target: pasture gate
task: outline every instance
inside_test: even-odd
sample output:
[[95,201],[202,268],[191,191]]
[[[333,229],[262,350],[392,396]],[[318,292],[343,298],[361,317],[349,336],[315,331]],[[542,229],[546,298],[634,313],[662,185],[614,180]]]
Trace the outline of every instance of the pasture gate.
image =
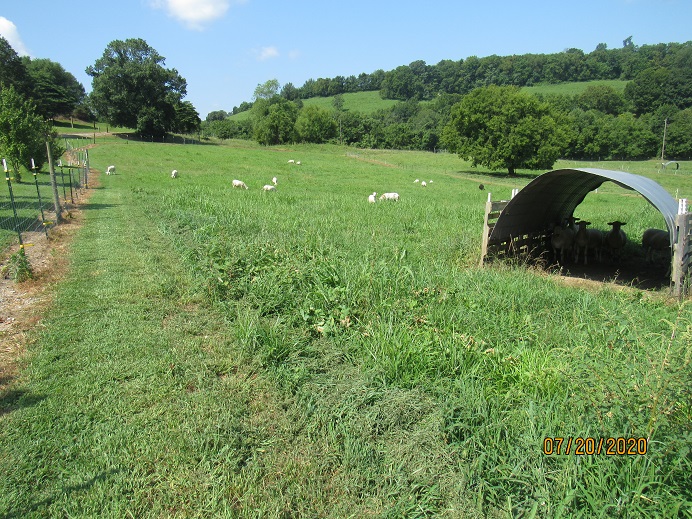
[[490,256],[501,258],[520,254],[531,255],[534,251],[547,249],[554,224],[559,223],[572,216],[577,206],[583,201],[587,194],[609,180],[623,188],[637,191],[663,215],[669,235],[672,254],[671,280],[674,296],[683,297],[689,290],[690,264],[692,260],[692,216],[688,211],[686,200],[677,202],[663,187],[649,178],[624,172],[589,168],[556,170],[539,176],[521,190],[513,190],[511,200],[493,202],[490,194],[486,203],[481,256],[481,266]]

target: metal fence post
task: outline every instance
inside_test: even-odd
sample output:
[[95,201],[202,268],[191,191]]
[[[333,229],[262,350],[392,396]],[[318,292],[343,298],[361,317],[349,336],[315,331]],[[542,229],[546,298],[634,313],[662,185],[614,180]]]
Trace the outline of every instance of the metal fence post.
[[13,212],[13,219],[15,231],[17,232],[20,248],[23,249],[23,244],[15,202],[9,172],[6,161],[3,157],[2,161],[10,196],[11,205]]
[[31,158],[31,167],[36,187],[39,204],[41,215],[42,224],[46,237],[48,237],[47,229],[45,219],[43,208],[42,200],[39,188],[36,168],[35,163],[33,158]]

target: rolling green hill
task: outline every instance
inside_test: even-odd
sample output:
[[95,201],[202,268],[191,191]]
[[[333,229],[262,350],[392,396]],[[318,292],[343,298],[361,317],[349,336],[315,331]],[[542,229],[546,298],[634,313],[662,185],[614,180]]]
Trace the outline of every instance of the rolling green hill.
[[[596,80],[598,81],[577,82],[554,84],[544,84],[528,87],[521,87],[524,91],[536,94],[553,94],[576,95],[584,91],[587,87],[597,85],[606,85],[620,91],[624,90],[627,81],[615,80]],[[400,102],[395,100],[381,98],[379,91],[369,91],[343,94],[345,110],[369,114],[381,109],[386,109]],[[334,97],[318,97],[302,100],[305,106],[315,105],[327,109],[332,109]],[[251,115],[248,111],[231,116],[231,118],[239,121],[246,119]]]

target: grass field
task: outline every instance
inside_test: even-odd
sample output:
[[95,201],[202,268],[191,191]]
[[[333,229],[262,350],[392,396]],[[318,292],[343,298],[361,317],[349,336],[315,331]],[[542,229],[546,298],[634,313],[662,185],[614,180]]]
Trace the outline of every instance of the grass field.
[[[84,211],[84,225],[72,246],[71,271],[35,333],[19,377],[0,400],[0,517],[433,517],[692,517],[692,452],[692,315],[689,304],[672,302],[662,294],[608,284],[588,286],[565,284],[558,275],[519,263],[477,268],[486,193],[502,199],[537,175],[523,170],[517,178],[472,168],[452,155],[321,146],[262,147],[243,140],[221,146],[153,144],[107,138],[89,152],[94,169],[117,164],[117,175],[102,177]],[[602,227],[615,216],[626,219],[633,242],[646,226],[660,226],[663,218],[641,197],[607,183],[580,206],[577,214]],[[545,455],[544,438],[645,438],[646,455]],[[692,163],[683,163],[679,172],[657,172],[656,162],[580,164],[648,175],[675,195],[692,197]],[[399,191],[399,203],[366,203],[372,192]],[[232,189],[232,178],[244,179],[250,190]],[[259,189],[277,176],[277,192]],[[642,256],[632,242],[627,262]],[[412,182],[416,178],[434,181],[424,189]]]

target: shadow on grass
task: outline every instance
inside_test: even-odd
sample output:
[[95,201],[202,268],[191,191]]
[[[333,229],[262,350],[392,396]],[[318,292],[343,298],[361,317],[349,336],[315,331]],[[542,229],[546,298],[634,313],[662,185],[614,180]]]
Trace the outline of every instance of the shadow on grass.
[[[22,408],[30,407],[45,399],[45,395],[36,395],[24,390],[17,390],[11,389],[0,394],[0,417]],[[1,379],[0,383],[5,384],[9,382],[7,379]]]
[[489,177],[504,179],[513,179],[520,180],[524,179],[528,180],[532,180],[545,173],[545,171],[521,171],[511,176],[508,172],[493,172],[474,170],[457,170],[455,174],[474,176],[486,178]]
[[111,470],[103,471],[91,478],[79,484],[64,487],[59,490],[54,492],[51,496],[36,502],[27,504],[24,508],[17,509],[0,515],[0,519],[21,518],[27,517],[37,512],[42,511],[41,516],[45,513],[45,509],[58,499],[65,497],[69,499],[71,495],[92,488],[96,483],[106,481],[113,475],[123,472],[123,469],[109,469]]
[[111,204],[91,203],[84,203],[86,204],[81,204],[79,205],[79,209],[88,210],[95,210],[106,209],[114,207],[116,207],[116,204]]
[[168,134],[164,138],[158,137],[155,138],[151,137],[143,137],[134,133],[126,132],[118,132],[111,135],[127,141],[153,143],[176,144],[193,145],[216,146],[220,145],[214,142],[201,140],[197,138],[191,138]]

